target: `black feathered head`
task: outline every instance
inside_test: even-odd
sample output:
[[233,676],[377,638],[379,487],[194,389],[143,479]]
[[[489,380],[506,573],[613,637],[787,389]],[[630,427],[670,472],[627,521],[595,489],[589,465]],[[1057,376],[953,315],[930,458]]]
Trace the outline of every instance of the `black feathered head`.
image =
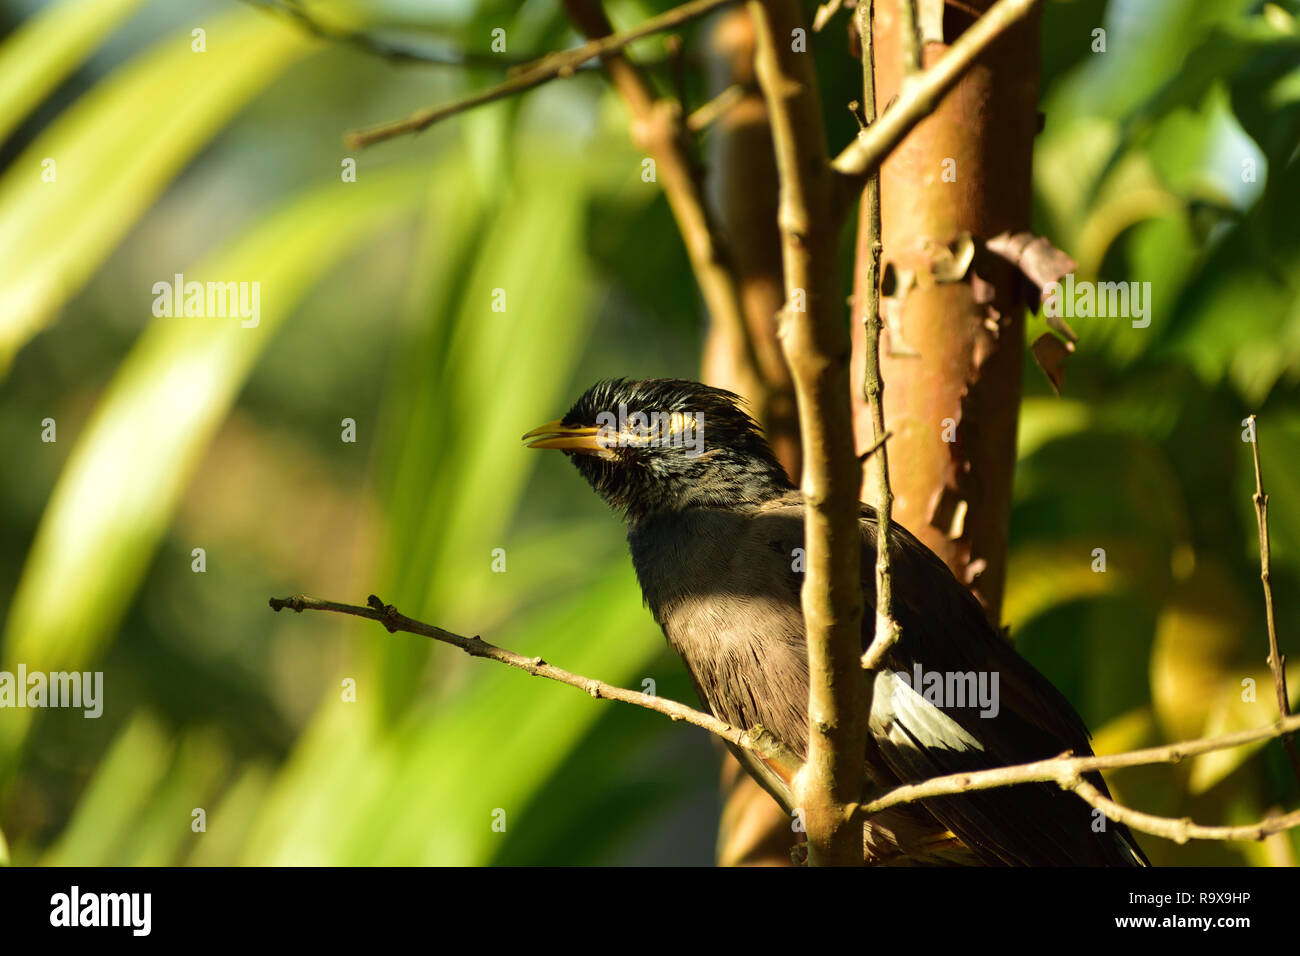
[[531,447],[563,450],[600,496],[633,523],[651,515],[697,507],[744,507],[758,504],[792,487],[753,419],[743,410],[740,398],[733,393],[688,380],[660,379],[633,381],[618,379],[599,382],[582,395],[564,417],[525,434]]

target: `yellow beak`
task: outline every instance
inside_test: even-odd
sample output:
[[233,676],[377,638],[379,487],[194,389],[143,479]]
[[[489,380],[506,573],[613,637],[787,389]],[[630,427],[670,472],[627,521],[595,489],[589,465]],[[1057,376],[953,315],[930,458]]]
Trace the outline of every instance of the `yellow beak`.
[[538,449],[555,449],[600,454],[608,452],[599,442],[599,429],[595,426],[566,426],[558,419],[539,426],[522,436],[522,441],[531,439],[527,447]]

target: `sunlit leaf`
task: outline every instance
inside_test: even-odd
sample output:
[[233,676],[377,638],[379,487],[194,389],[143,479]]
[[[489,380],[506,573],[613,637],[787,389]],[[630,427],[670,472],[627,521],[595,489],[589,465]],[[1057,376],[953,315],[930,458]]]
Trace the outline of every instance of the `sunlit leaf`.
[[[502,546],[525,483],[539,456],[522,447],[518,436],[570,400],[563,392],[592,318],[581,246],[585,191],[558,163],[539,157],[521,171],[508,202],[501,206],[461,278],[450,286],[459,298],[449,304],[444,294],[436,297],[441,309],[453,309],[450,326],[443,332],[438,308],[415,353],[404,358],[393,395],[404,397],[390,443],[393,493],[411,509],[395,511],[385,562],[393,600],[416,616],[446,615],[471,580],[482,575],[519,581],[491,573],[492,550]],[[398,644],[382,648],[379,658],[390,709],[409,699],[427,647]],[[551,256],[563,256],[564,268],[553,268]]]
[[78,802],[75,814],[41,862],[47,865],[107,865],[116,861],[121,842],[130,831],[139,813],[147,804],[155,788],[164,777],[173,758],[175,743],[151,716],[142,713],[135,715],[119,734],[100,763]]
[[76,669],[94,657],[112,631],[139,584],[195,462],[225,415],[254,363],[302,294],[344,253],[402,213],[422,174],[409,170],[401,175],[368,177],[366,184],[329,185],[298,199],[195,269],[192,274],[259,284],[262,305],[259,325],[245,329],[240,319],[164,317],[154,320],[125,360],[77,442],[49,502],[14,597],[5,631],[5,661],[24,661],[31,670]]
[[1150,661],[1152,698],[1159,723],[1169,739],[1189,739],[1200,733],[1219,693],[1241,673],[1239,665],[1249,616],[1241,596],[1219,562],[1202,555],[1191,578],[1180,583],[1161,612]]
[[[1271,672],[1266,668],[1253,668],[1248,671],[1230,677],[1212,694],[1210,707],[1201,736],[1213,737],[1261,727],[1277,719],[1277,696]],[[1251,745],[1206,753],[1193,758],[1188,777],[1188,788],[1193,795],[1204,792],[1218,783],[1266,746],[1281,746],[1275,742],[1262,741]],[[1287,667],[1286,675],[1291,709],[1294,713],[1300,701],[1300,664]]]
[[63,0],[45,5],[22,24],[0,47],[0,143],[4,140],[19,122],[82,62],[88,52],[142,4],[143,0]]
[[[226,125],[233,114],[315,44],[300,31],[256,10],[240,9],[208,22],[205,54],[192,51],[190,33],[173,34],[92,89],[63,114],[16,159],[0,179],[0,296],[0,373],[7,367],[15,354],[85,282],[128,229],[193,155]],[[46,160],[53,160],[54,181],[45,181]]]
[[1166,586],[1169,571],[1143,542],[1097,537],[1087,540],[1065,541],[1056,538],[1049,543],[1023,545],[1013,549],[1009,558],[1008,583],[1003,608],[1003,619],[1014,631],[1052,607],[1084,599],[1128,593],[1152,593]]
[[[421,704],[392,732],[372,721],[369,708],[328,699],[275,785],[246,848],[246,864],[309,864],[319,862],[462,865],[489,862],[524,813],[530,796],[608,706],[575,690],[482,661],[474,661],[469,683],[459,691]],[[568,669],[623,685],[636,685],[647,662],[658,655],[662,645],[641,605],[629,567],[594,580],[586,591],[519,618],[489,639],[524,654],[535,654]],[[436,661],[454,660],[461,652],[440,645],[433,650]],[[381,633],[375,640],[423,640],[411,635]],[[504,812],[505,833],[492,827],[498,811]],[[360,695],[373,693],[373,685],[361,684]]]

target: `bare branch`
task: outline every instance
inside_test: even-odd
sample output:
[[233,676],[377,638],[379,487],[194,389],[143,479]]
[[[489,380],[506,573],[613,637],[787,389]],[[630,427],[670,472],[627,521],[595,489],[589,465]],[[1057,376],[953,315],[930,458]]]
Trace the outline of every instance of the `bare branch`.
[[[1279,716],[1284,718],[1290,715],[1289,698],[1285,669],[1286,657],[1280,652],[1276,626],[1273,596],[1271,584],[1271,568],[1268,517],[1268,497],[1263,490],[1256,415],[1252,414],[1248,418],[1250,428],[1256,490],[1253,497],[1258,525],[1261,578],[1265,598],[1266,620],[1269,645],[1268,663],[1272,672],[1278,703]],[[1297,780],[1300,780],[1300,753],[1292,736],[1288,735],[1282,738]]]
[[811,864],[862,864],[862,834],[847,809],[860,793],[869,703],[866,678],[859,665],[862,604],[860,570],[859,499],[860,469],[854,449],[847,362],[851,345],[839,309],[836,237],[831,214],[831,179],[812,56],[792,50],[792,38],[802,25],[799,5],[793,0],[754,0],[749,5],[757,38],[756,70],[768,107],[780,182],[780,223],[786,293],[781,319],[782,346],[794,379],[802,438],[804,473],[806,575],[801,593],[809,656],[809,741],[807,762],[795,782],[795,798],[804,812]]
[[736,83],[723,90],[716,96],[696,109],[686,118],[685,125],[686,129],[692,132],[700,132],[725,115],[745,97],[745,89]]
[[1291,716],[1265,727],[1223,735],[1111,755],[1086,757],[1062,756],[1024,764],[944,776],[894,787],[867,800],[858,810],[866,817],[898,805],[939,796],[947,796],[1028,783],[1050,782],[1075,793],[1113,818],[1147,833],[1183,842],[1187,839],[1241,840],[1260,839],[1274,832],[1300,826],[1300,811],[1269,818],[1260,823],[1236,827],[1213,827],[1141,813],[1122,806],[1103,795],[1081,776],[1095,771],[1178,762],[1189,757],[1283,736],[1300,729],[1300,716]]
[[406,119],[391,122],[347,134],[344,143],[350,148],[361,148],[399,136],[421,131],[442,120],[481,105],[518,94],[557,78],[570,76],[582,65],[595,58],[606,58],[632,43],[656,33],[668,31],[700,18],[738,0],[692,0],[628,30],[597,38],[575,49],[554,53],[518,69],[506,81],[447,104],[418,111]]
[[[861,666],[867,670],[875,670],[901,633],[893,614],[891,559],[888,546],[891,533],[893,497],[889,476],[888,453],[882,441],[887,434],[883,404],[884,385],[880,365],[881,318],[879,297],[881,238],[880,176],[878,166],[868,174],[863,198],[866,227],[868,232],[863,283],[866,294],[861,304],[865,343],[863,394],[870,411],[874,435],[882,448],[871,464],[878,493],[875,580],[875,625],[872,641],[861,657]],[[861,50],[863,93],[861,104],[861,121],[868,127],[877,120],[874,68],[873,14],[874,0],[860,0],[855,15]]]
[[777,738],[760,725],[743,730],[675,701],[617,687],[598,680],[581,676],[547,663],[541,657],[527,657],[484,641],[478,636],[466,637],[403,615],[391,605],[385,605],[376,595],[370,595],[367,608],[296,595],[286,598],[270,598],[269,605],[275,612],[287,608],[299,613],[305,610],[327,611],[360,617],[380,623],[391,633],[400,631],[427,637],[459,648],[474,657],[486,658],[584,691],[594,698],[615,700],[660,713],[675,721],[684,721],[704,729],[739,748],[752,752],[766,762],[787,782],[799,770],[800,762]]
[[1166,838],[1180,844],[1192,839],[1229,841],[1262,840],[1272,834],[1300,826],[1300,809],[1284,815],[1271,816],[1257,823],[1233,826],[1214,826],[1198,824],[1188,818],[1167,818],[1146,813],[1122,806],[1082,778],[1077,778],[1067,787],[1091,805],[1102,811],[1110,820],[1122,823],[1135,830]]
[[[844,813],[855,831],[861,819],[892,807],[929,798],[1035,782],[1051,782],[1074,792],[1112,818],[1138,830],[1181,842],[1191,839],[1254,840],[1300,825],[1300,811],[1270,817],[1256,824],[1225,827],[1203,826],[1189,820],[1157,817],[1127,808],[1102,795],[1081,776],[1094,771],[1176,762],[1197,755],[1280,737],[1300,730],[1300,714],[1261,728],[1112,755],[1085,757],[1062,756],[1026,764],[944,776],[891,788],[864,802],[846,803]],[[272,610],[324,611],[361,617],[381,624],[391,633],[400,631],[424,636],[459,648],[472,656],[486,658],[582,690],[594,698],[629,703],[702,728],[737,747],[755,753],[787,784],[802,777],[800,760],[762,726],[742,730],[678,702],[624,689],[559,668],[538,657],[527,657],[486,642],[478,637],[465,637],[405,616],[372,594],[366,608],[298,595],[269,601]],[[795,805],[791,793],[782,793],[780,797]]]

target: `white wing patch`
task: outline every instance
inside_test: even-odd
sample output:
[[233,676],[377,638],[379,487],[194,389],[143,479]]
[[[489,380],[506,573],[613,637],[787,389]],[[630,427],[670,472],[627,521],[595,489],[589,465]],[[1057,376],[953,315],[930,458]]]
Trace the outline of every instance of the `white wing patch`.
[[984,751],[982,744],[942,710],[927,701],[904,680],[891,671],[882,670],[876,673],[870,725],[871,730],[879,736],[884,736],[897,746],[915,749],[917,743],[926,748],[940,748],[957,751]]

